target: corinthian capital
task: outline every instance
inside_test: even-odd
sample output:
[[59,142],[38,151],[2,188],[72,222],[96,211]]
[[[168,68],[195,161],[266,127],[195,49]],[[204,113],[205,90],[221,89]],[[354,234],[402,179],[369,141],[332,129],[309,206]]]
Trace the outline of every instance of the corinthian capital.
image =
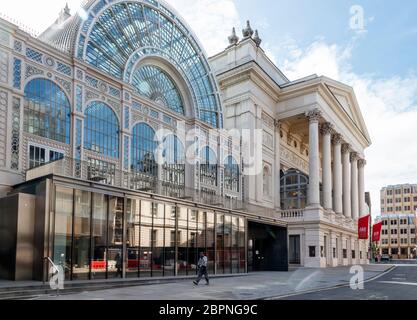
[[316,109],[306,112],[306,116],[309,120],[310,121],[319,121],[322,115],[322,113],[319,109]]
[[334,127],[331,123],[327,122],[323,123],[320,127],[321,133],[324,135],[329,134],[327,135],[331,135],[334,131]]
[[359,156],[357,152],[351,152],[350,157],[350,161],[353,162],[358,160],[359,158]]
[[366,162],[367,163],[365,159],[359,159],[358,162],[358,167],[362,168],[366,166]]
[[282,123],[280,120],[276,120],[275,118],[274,122],[274,126],[277,131],[281,129]]
[[341,134],[337,133],[336,133],[332,135],[332,140],[333,144],[342,144],[343,140],[343,136]]
[[347,153],[351,152],[351,146],[348,144],[346,143],[342,145],[342,153]]

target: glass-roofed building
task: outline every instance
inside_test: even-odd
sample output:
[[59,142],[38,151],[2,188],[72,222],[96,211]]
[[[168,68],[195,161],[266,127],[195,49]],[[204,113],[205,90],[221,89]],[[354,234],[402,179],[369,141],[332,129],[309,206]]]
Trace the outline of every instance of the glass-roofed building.
[[[64,267],[66,280],[77,280],[195,275],[198,253],[207,252],[210,274],[242,273],[260,270],[287,270],[289,264],[320,267],[366,262],[366,244],[357,240],[356,219],[364,213],[364,150],[371,143],[352,88],[327,78],[314,76],[291,82],[268,58],[260,46],[261,41],[248,22],[241,41],[234,30],[224,51],[209,59],[191,29],[175,10],[161,0],[87,0],[75,15],[66,6],[55,23],[38,36],[5,19],[0,19],[0,242],[8,244],[0,248],[0,278],[18,280],[47,279],[51,262]],[[245,141],[243,130],[260,133],[258,140]]]

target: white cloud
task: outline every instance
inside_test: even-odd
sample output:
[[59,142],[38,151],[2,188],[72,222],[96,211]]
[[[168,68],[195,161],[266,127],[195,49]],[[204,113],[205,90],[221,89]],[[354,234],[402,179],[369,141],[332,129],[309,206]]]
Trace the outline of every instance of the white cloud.
[[322,40],[317,40],[304,50],[296,47],[291,50],[297,54],[289,54],[283,61],[283,70],[292,80],[311,74],[325,75],[348,84],[354,88],[373,143],[371,147],[366,151],[367,164],[366,169],[366,187],[371,193],[374,215],[380,214],[380,189],[385,185],[404,183],[417,183],[417,148],[415,148],[415,140],[417,136],[417,76],[413,74],[382,79],[370,74],[358,74],[352,71],[349,61],[353,48],[352,44],[344,47],[334,44],[329,44]]
[[202,43],[204,48],[209,56],[213,55],[225,49],[229,43],[227,39],[231,32],[232,28],[236,27],[238,34],[240,29],[239,15],[234,0],[170,0],[166,2],[171,4],[179,13],[190,26]]

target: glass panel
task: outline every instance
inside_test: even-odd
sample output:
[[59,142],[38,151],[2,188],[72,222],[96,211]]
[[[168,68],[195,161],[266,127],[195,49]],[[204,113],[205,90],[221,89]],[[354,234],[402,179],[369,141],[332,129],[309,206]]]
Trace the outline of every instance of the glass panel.
[[224,215],[222,214],[217,214],[216,229],[216,273],[219,274],[223,274],[224,272],[224,243],[225,245],[224,236]]
[[239,245],[240,259],[239,272],[241,273],[245,273],[246,271],[246,257],[245,259],[246,253],[246,245],[245,247],[246,241],[246,234],[245,219],[243,218],[239,218],[239,234],[238,239]]
[[224,273],[231,273],[231,255],[232,235],[232,221],[231,216],[225,214],[224,219]]
[[99,194],[95,193],[93,196],[93,218],[92,225],[93,223],[92,248],[91,277],[93,279],[102,279],[106,277],[107,261],[107,216],[108,202],[107,197],[103,194]]
[[206,244],[207,248],[208,266],[208,272],[212,274],[214,274],[214,270],[215,250],[215,228],[214,213],[212,212],[206,212],[206,219],[207,223],[206,230]]
[[139,94],[151,100],[180,114],[184,115],[184,109],[182,99],[179,90],[170,76],[159,67],[152,65],[145,65],[136,70],[133,75],[132,84],[135,87]]
[[90,259],[90,225],[91,203],[91,196],[90,192],[78,190],[75,190],[75,206],[74,229],[74,241],[73,264],[73,280],[84,279],[89,279]]
[[140,241],[140,277],[151,277],[151,264],[152,258],[151,239],[153,218],[152,211],[152,203],[148,201],[141,201],[141,210]]
[[197,236],[197,258],[199,258],[199,254],[202,252],[206,253],[207,256],[206,239],[206,213],[203,211],[198,211]]
[[85,111],[84,132],[84,148],[110,157],[119,158],[119,124],[117,116],[109,106],[101,102],[91,102]]
[[178,218],[178,230],[177,234],[178,252],[178,258],[177,262],[178,268],[177,275],[187,275],[187,244],[188,240],[187,237],[188,229],[187,231],[188,225],[188,209],[183,207],[179,207]]
[[139,267],[139,262],[140,228],[140,200],[129,199],[127,200],[126,217],[126,248],[127,252],[126,255],[127,259],[126,272],[126,277],[138,277]]
[[153,227],[151,236],[152,246],[152,277],[163,277],[163,263],[164,241],[164,213],[165,209],[163,204],[153,203]]
[[71,110],[69,101],[65,93],[61,90],[59,86],[47,79],[34,79],[27,84],[25,88],[24,128],[26,132],[68,144],[70,143]]
[[239,224],[238,217],[233,216],[232,219],[232,240],[231,257],[232,273],[239,273]]
[[200,166],[200,179],[201,183],[212,186],[217,186],[217,160],[216,156],[214,152],[211,148],[207,147],[206,147],[202,149],[202,158]]
[[110,197],[109,200],[108,242],[108,278],[113,278],[122,277],[123,261],[122,247],[123,243],[123,215],[124,199],[116,197]]
[[164,243],[165,241],[164,250],[164,276],[175,276],[175,263],[176,237],[176,207],[172,205],[165,205],[165,234]]
[[73,191],[74,190],[60,187],[56,187],[55,220],[55,226],[54,249],[54,263],[62,265],[65,271],[65,279],[70,281],[71,261],[71,252],[72,230],[73,202]]
[[198,261],[197,240],[197,226],[198,210],[189,209],[188,224],[188,246],[187,271],[188,275],[197,274],[197,270],[196,266]]
[[151,189],[155,188],[156,178],[158,175],[158,166],[155,159],[155,151],[157,148],[157,143],[155,140],[155,132],[148,124],[140,123],[133,128],[131,154],[131,170],[133,174],[132,181],[132,188],[138,190]]

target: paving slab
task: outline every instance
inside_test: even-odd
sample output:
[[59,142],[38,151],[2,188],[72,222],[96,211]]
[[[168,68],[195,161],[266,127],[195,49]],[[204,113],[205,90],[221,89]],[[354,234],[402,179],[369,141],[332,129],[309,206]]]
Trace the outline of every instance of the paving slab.
[[[172,283],[128,287],[94,291],[85,291],[80,293],[57,296],[40,296],[35,299],[60,300],[246,300],[265,299],[318,289],[326,288],[348,284],[352,276],[350,267],[322,268],[301,268],[287,272],[263,272],[253,273],[240,277],[211,279],[210,286],[206,286],[203,280],[199,286],[194,286],[191,281],[184,281]],[[365,280],[371,279],[391,269],[393,265],[377,265],[372,264],[363,266]]]

